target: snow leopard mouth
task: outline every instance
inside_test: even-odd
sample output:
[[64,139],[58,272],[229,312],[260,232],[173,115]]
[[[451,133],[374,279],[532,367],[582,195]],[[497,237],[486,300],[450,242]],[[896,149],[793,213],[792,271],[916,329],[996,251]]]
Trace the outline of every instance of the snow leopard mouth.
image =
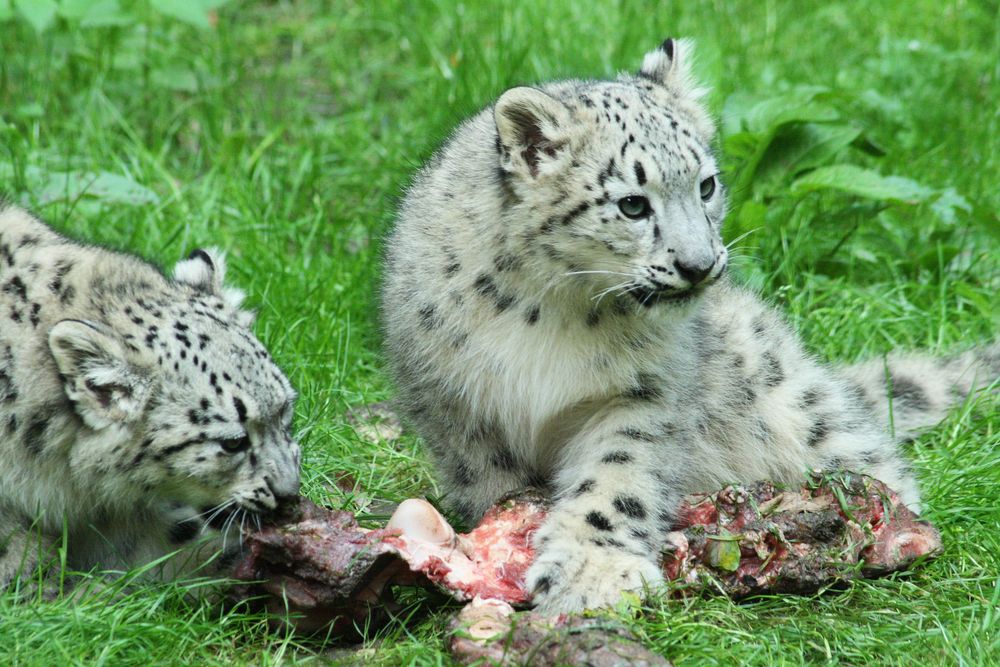
[[704,289],[700,286],[686,289],[666,288],[655,289],[637,285],[626,290],[642,307],[649,308],[659,304],[682,305],[689,303],[699,296]]
[[261,519],[268,517],[269,513],[255,510],[249,507],[234,503],[227,503],[220,506],[203,508],[199,516],[203,516],[206,524],[214,529],[224,531],[233,526],[241,527],[245,525],[255,525],[260,523]]

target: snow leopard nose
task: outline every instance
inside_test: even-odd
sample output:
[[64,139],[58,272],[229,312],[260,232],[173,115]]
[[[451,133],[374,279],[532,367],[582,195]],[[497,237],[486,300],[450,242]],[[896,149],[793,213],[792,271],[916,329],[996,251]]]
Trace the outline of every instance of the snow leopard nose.
[[269,491],[270,491],[277,509],[281,509],[286,506],[295,504],[299,495],[300,485],[300,479],[296,476],[293,478],[289,478],[277,481],[269,477],[264,478]]
[[298,503],[299,497],[297,493],[295,494],[275,496],[276,507],[275,509],[278,513],[295,507]]
[[272,490],[276,503],[279,508],[288,504],[296,501],[299,495],[300,484],[297,480],[291,485],[287,485],[279,491],[277,490]]
[[694,286],[704,281],[706,277],[710,274],[715,264],[715,259],[710,257],[706,259],[696,260],[687,260],[675,259],[674,266],[676,272],[692,286]]

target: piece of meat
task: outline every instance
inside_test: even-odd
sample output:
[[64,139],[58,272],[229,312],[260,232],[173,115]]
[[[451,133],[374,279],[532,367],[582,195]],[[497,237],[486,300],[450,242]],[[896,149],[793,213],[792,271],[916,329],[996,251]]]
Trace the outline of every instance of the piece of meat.
[[459,664],[556,666],[561,665],[586,665],[597,667],[628,665],[636,667],[668,666],[672,664],[643,646],[638,639],[619,622],[603,616],[588,617],[563,614],[548,617],[532,611],[516,612],[511,605],[501,600],[475,598],[452,619],[450,626],[449,652]]
[[458,600],[470,600],[475,597],[500,599],[513,604],[526,604],[530,596],[525,587],[525,576],[534,556],[530,538],[544,519],[548,502],[534,490],[528,490],[501,501],[487,512],[477,527],[467,534],[457,534],[435,508],[424,500],[414,499],[403,501],[389,522],[388,528],[398,530],[400,536],[387,538],[387,542],[395,548],[398,556],[406,561],[412,571],[419,572]]
[[830,585],[861,577],[877,576],[908,567],[919,557],[936,555],[940,550],[940,535],[930,523],[918,520],[884,484],[868,476],[847,472],[816,474],[800,489],[782,490],[765,481],[747,486],[729,486],[713,494],[688,496],[680,512],[677,531],[668,535],[661,562],[667,579],[696,586],[676,588],[680,592],[704,590],[706,584],[736,598],[759,593],[810,593]]
[[244,556],[234,569],[234,578],[248,583],[233,588],[229,595],[233,600],[266,610],[276,622],[290,621],[298,630],[308,632],[326,629],[335,635],[350,635],[356,626],[362,626],[371,621],[378,623],[393,606],[385,584],[407,567],[401,564],[387,540],[398,533],[392,529],[368,530],[359,527],[352,513],[321,508],[303,497],[291,520],[281,525],[267,526],[246,538]]
[[[430,503],[415,499],[402,502],[384,530],[361,529],[349,513],[324,510],[303,499],[301,519],[265,529],[247,538],[247,556],[237,569],[236,579],[259,581],[237,590],[237,597],[261,596],[270,612],[289,610],[302,615],[294,623],[302,630],[333,624],[335,633],[367,620],[392,605],[391,584],[434,584],[458,600],[493,599],[516,605],[527,605],[531,598],[525,587],[525,573],[534,556],[530,538],[546,516],[547,505],[542,495],[526,493],[500,501],[471,533],[458,535]],[[728,487],[714,493],[688,496],[680,509],[677,531],[669,534],[663,546],[663,570],[676,595],[714,591],[737,597],[768,592],[813,592],[826,586],[864,576],[876,576],[907,567],[918,558],[935,555],[940,549],[940,536],[929,523],[918,520],[883,483],[866,476],[845,472],[814,476],[800,489],[782,490],[769,483]]]

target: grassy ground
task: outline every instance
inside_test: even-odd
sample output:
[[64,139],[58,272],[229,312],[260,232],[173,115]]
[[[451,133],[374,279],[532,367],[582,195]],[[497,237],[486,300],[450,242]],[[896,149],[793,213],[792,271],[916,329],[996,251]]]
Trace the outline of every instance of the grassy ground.
[[[737,271],[786,311],[818,355],[847,360],[897,347],[955,348],[992,336],[1000,327],[998,308],[1000,178],[1000,10],[992,0],[812,3],[770,0],[731,2],[500,3],[275,1],[225,4],[200,28],[199,2],[111,2],[63,3],[63,14],[47,25],[49,1],[26,2],[8,19],[10,0],[0,0],[0,190],[32,207],[59,228],[169,263],[197,245],[217,244],[230,252],[232,277],[260,311],[257,331],[301,391],[295,428],[305,447],[304,477],[309,495],[338,505],[348,500],[331,485],[337,472],[348,471],[371,493],[392,499],[433,492],[431,473],[414,437],[389,446],[367,443],[343,417],[347,407],[392,396],[381,368],[375,301],[380,238],[391,223],[394,202],[411,173],[459,120],[513,84],[567,75],[604,76],[636,67],[643,53],[668,35],[697,37],[702,75],[713,87],[710,104],[720,113],[737,93],[771,96],[807,85],[829,87],[839,113],[885,153],[880,159],[850,148],[836,158],[916,180],[960,205],[940,213],[941,196],[908,205],[827,192],[790,197],[780,185],[769,192],[746,184],[736,229],[748,232]],[[738,605],[721,599],[655,600],[625,619],[648,643],[678,664],[791,663],[986,664],[1000,662],[1000,418],[995,397],[966,404],[911,448],[931,519],[942,527],[945,555],[917,571],[853,586],[845,594],[771,598]],[[19,606],[0,596],[0,664],[268,664],[330,660],[427,664],[442,663],[442,614],[415,599],[412,618],[371,636],[360,655],[265,633],[259,620],[185,602],[183,587],[138,589],[110,605],[106,599]],[[738,179],[746,163],[733,157],[726,180]]]

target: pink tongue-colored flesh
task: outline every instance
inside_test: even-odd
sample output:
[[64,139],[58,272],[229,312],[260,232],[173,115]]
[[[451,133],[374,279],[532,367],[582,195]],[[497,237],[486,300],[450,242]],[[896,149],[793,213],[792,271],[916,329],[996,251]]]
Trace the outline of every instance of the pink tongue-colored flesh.
[[[316,628],[336,617],[349,626],[392,606],[391,585],[431,582],[458,600],[493,599],[516,605],[527,605],[531,595],[525,588],[525,574],[533,559],[532,535],[547,515],[546,500],[530,492],[501,502],[487,513],[479,525],[468,534],[458,534],[431,504],[414,498],[401,503],[384,529],[361,529],[350,513],[322,509],[303,499],[297,522],[265,528],[247,539],[247,555],[237,568],[235,578],[255,582],[237,590],[238,598],[261,596],[270,611],[300,611],[297,627]],[[666,578],[683,584],[673,588],[679,595],[689,591],[717,590],[736,597],[769,592],[811,592],[833,583],[863,576],[875,576],[907,567],[920,557],[934,555],[940,550],[940,536],[929,523],[917,520],[893,492],[871,477],[844,473],[815,477],[799,489],[781,490],[768,483],[727,487],[713,494],[688,496],[680,509],[677,530],[664,539],[662,565]]]
[[457,534],[440,513],[428,502],[418,499],[407,500],[400,504],[388,523],[388,528],[400,530],[400,536],[385,539],[414,572],[420,572],[461,601],[475,597],[500,599],[513,604],[522,604],[528,602],[529,594],[525,588],[525,576],[534,556],[530,538],[545,516],[545,508],[542,500],[525,497],[504,502],[489,511],[478,526],[468,534]]

